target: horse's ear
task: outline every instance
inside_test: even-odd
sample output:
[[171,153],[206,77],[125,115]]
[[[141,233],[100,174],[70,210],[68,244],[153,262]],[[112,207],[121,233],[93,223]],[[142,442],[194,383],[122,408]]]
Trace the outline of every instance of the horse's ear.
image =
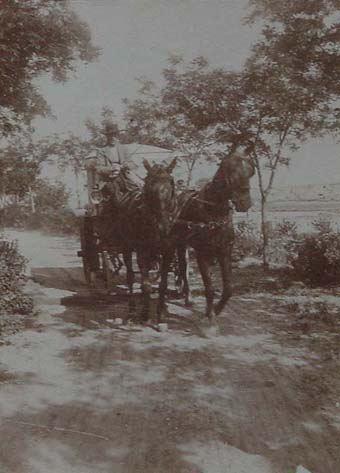
[[146,170],[149,172],[151,171],[152,167],[149,162],[145,159],[143,160],[143,164]]
[[167,170],[169,173],[173,173],[172,172],[175,167],[177,163],[177,158],[173,158],[170,164],[168,165]]

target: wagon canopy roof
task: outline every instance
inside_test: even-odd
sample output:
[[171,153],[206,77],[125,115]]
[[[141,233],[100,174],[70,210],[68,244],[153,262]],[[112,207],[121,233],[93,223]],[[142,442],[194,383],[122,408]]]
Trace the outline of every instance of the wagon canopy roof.
[[[146,173],[142,160],[146,159],[151,163],[157,163],[170,162],[175,157],[181,158],[182,154],[178,152],[158,147],[136,143],[128,144],[119,144],[112,149],[112,160],[128,164],[129,168],[137,175],[143,178]],[[178,164],[173,175],[178,176],[183,175],[183,170],[179,159]],[[93,150],[91,156],[95,154],[99,155],[102,150]]]

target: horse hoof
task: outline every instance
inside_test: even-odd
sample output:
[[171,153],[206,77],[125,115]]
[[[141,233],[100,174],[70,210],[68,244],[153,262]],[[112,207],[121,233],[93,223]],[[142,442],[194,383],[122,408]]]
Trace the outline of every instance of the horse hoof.
[[203,324],[203,326],[207,328],[214,327],[216,326],[216,319],[214,314],[212,313],[209,314],[207,313],[206,312],[204,320],[202,320]]
[[186,300],[185,303],[185,307],[186,307],[190,308],[194,306],[194,302],[190,300]]
[[216,304],[214,308],[214,312],[216,316],[220,315],[220,314],[224,308],[226,304],[225,302],[220,302]]
[[217,316],[221,313],[222,309],[219,305],[216,305],[214,308],[214,314]]

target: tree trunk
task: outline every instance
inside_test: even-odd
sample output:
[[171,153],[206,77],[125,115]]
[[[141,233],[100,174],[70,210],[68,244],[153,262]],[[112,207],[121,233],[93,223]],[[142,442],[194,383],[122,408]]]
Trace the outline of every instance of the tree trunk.
[[192,177],[193,169],[195,165],[195,161],[192,161],[188,167],[188,172],[186,182],[186,186],[189,187],[191,183]]
[[267,270],[269,266],[267,258],[267,250],[269,238],[269,232],[268,223],[266,219],[266,197],[262,195],[261,200],[261,225],[262,247],[262,254],[263,270]]
[[36,212],[35,201],[34,195],[31,187],[29,187],[29,195],[31,210],[32,214],[34,214]]
[[75,182],[76,186],[76,191],[77,207],[80,208],[81,208],[80,188],[79,173],[79,169],[76,167],[74,167]]

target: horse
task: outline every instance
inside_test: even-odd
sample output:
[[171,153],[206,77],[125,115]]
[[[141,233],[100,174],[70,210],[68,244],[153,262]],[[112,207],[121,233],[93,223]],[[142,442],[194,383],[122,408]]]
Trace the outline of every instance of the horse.
[[[131,295],[133,291],[134,275],[132,260],[132,253],[136,251],[137,261],[141,276],[141,286],[143,298],[143,310],[144,318],[148,318],[152,286],[149,276],[149,272],[160,259],[161,263],[161,273],[168,272],[171,261],[167,255],[171,248],[167,241],[177,209],[177,201],[174,180],[172,176],[172,172],[176,164],[176,158],[169,165],[159,164],[152,165],[146,160],[142,161],[147,172],[142,189],[129,192],[122,199],[114,220],[114,244],[120,248],[126,265],[128,286]],[[162,287],[162,279],[159,286]]]
[[[180,211],[172,230],[173,252],[177,251],[180,277],[183,282],[183,291],[186,305],[190,305],[190,292],[188,280],[186,254],[187,247],[193,248],[195,252],[199,270],[205,287],[206,307],[205,315],[211,320],[213,311],[217,315],[222,311],[232,294],[231,283],[231,259],[234,236],[230,200],[238,212],[246,212],[251,207],[250,188],[250,180],[256,171],[251,161],[237,152],[224,155],[212,180],[208,181],[200,191],[191,191],[181,193],[178,198]],[[211,266],[216,258],[220,267],[223,285],[221,298],[214,307],[214,292],[211,276]],[[165,305],[166,279],[163,275],[163,283],[160,289],[160,300],[159,309],[161,313]]]

